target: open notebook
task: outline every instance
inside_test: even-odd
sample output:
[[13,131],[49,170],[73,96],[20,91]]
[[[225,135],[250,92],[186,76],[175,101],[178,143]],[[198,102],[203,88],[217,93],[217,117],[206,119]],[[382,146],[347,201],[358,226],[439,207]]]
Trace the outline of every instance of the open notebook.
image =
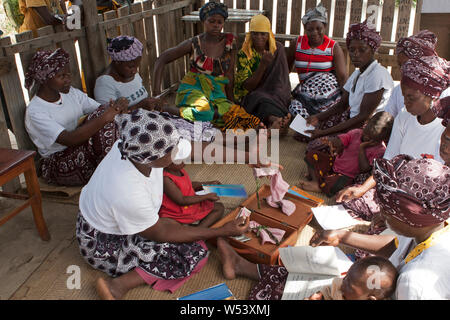
[[338,247],[324,246],[319,247],[303,246],[293,247],[280,248],[279,251],[281,260],[288,271],[289,272],[282,298],[282,300],[302,300],[309,297],[316,292],[320,290],[323,286],[330,285],[335,277],[345,274],[352,264],[352,262]]

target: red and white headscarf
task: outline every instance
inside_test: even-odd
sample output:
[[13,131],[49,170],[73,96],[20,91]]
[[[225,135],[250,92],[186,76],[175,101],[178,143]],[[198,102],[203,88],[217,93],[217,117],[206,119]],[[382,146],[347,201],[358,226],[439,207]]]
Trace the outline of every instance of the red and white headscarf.
[[413,227],[423,227],[438,224],[448,219],[450,214],[450,168],[433,159],[415,159],[406,155],[398,155],[391,160],[381,159],[375,159],[374,164],[373,175],[376,182],[376,193],[380,207],[385,213]]
[[31,62],[27,72],[25,76],[25,88],[29,89],[37,82],[41,84],[48,80],[52,78],[56,75],[58,71],[65,67],[70,61],[70,55],[64,50],[59,48],[54,51],[49,50],[47,51],[37,51],[34,55]]
[[382,39],[379,33],[374,29],[369,28],[367,24],[367,20],[361,23],[357,23],[350,25],[349,30],[346,36],[346,43],[347,47],[349,47],[351,40],[361,40],[365,42],[372,48],[374,52],[378,49],[381,44]]
[[418,34],[407,37],[403,37],[398,40],[396,48],[396,54],[404,53],[409,59],[414,58],[420,58],[426,56],[437,55],[435,49],[437,41],[437,37],[434,33],[427,30],[421,30]]
[[449,87],[450,81],[450,65],[448,61],[437,56],[425,56],[418,59],[410,59],[403,64],[401,68],[402,76],[402,83],[421,92],[426,95],[434,99],[438,99],[443,91]]

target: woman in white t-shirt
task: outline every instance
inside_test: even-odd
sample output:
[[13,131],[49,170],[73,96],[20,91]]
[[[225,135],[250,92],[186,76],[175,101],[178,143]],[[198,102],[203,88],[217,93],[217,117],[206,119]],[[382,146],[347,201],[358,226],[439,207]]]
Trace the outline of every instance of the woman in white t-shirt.
[[80,210],[77,223],[76,233],[81,255],[91,266],[108,274],[111,278],[97,280],[97,291],[102,299],[120,299],[128,290],[146,283],[153,286],[154,290],[168,290],[173,292],[195,273],[199,272],[207,261],[208,250],[203,240],[223,236],[233,236],[243,234],[248,228],[249,222],[242,219],[237,219],[219,228],[194,227],[179,223],[169,218],[160,218],[158,214],[163,198],[163,168],[168,166],[174,161],[181,160],[191,156],[191,143],[182,138],[173,124],[168,118],[158,113],[138,109],[129,114],[123,114],[115,118],[120,132],[120,138],[97,168],[89,182],[82,190],[80,197]]
[[103,104],[108,102],[112,99],[116,99],[123,97],[127,99],[131,110],[142,108],[149,110],[153,110],[160,100],[149,97],[147,90],[144,85],[141,77],[138,72],[139,67],[142,59],[143,45],[137,38],[129,36],[119,36],[109,41],[107,51],[112,61],[105,71],[103,75],[99,76],[96,81],[94,91],[94,97],[96,101]]
[[53,51],[39,51],[34,55],[25,78],[25,86],[29,89],[38,84],[37,94],[32,99],[27,107],[25,115],[25,127],[31,139],[38,149],[39,153],[42,157],[39,164],[39,171],[42,177],[47,183],[73,186],[87,183],[95,168],[109,150],[116,139],[116,130],[112,122],[115,115],[126,110],[128,104],[125,99],[118,99],[102,106],[81,91],[72,87],[68,53],[61,49]]
[[[312,134],[311,139],[319,138],[320,137],[349,131],[351,129],[362,127],[375,111],[382,110],[389,97],[393,87],[393,81],[387,69],[382,66],[374,59],[374,55],[381,43],[381,36],[374,29],[370,29],[365,22],[364,23],[352,24],[346,38],[348,51],[352,62],[358,69],[354,71],[344,85],[341,100],[332,107],[325,111],[307,118],[307,123],[316,127],[316,129],[307,131]],[[310,144],[309,148],[315,148],[314,144]]]

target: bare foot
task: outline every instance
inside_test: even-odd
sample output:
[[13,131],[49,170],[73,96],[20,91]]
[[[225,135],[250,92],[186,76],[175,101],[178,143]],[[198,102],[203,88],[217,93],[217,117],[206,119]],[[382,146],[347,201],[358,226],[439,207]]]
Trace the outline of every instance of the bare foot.
[[116,299],[111,292],[110,287],[110,280],[105,279],[103,278],[99,278],[98,280],[97,278],[96,286],[97,292],[101,299],[104,300],[116,300]]
[[306,181],[300,180],[298,184],[298,187],[306,191],[319,192],[321,192],[321,190],[319,186],[317,181]]
[[235,279],[236,275],[236,264],[239,257],[238,255],[225,239],[218,237],[217,240],[217,247],[220,259],[222,263],[222,270],[225,278],[229,280]]
[[290,113],[289,113],[283,118],[282,119],[281,127],[280,131],[280,135],[287,135],[289,129],[289,125],[292,117]]

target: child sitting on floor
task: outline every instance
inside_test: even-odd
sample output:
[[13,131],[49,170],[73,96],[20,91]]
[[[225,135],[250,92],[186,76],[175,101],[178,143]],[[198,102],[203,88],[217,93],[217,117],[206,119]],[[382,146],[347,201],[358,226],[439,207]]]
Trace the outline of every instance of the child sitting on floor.
[[323,287],[320,291],[310,296],[307,300],[380,300],[389,299],[395,290],[398,276],[398,272],[391,262],[387,259],[379,256],[369,256],[355,262],[350,268],[344,278],[336,277],[333,281],[331,285]]
[[196,195],[196,191],[202,190],[202,184],[221,184],[217,181],[199,182],[192,182],[188,174],[184,169],[184,163],[177,164],[173,163],[168,167],[164,168],[163,175],[164,191],[162,204],[159,213],[159,217],[164,217],[171,218],[181,223],[188,224],[192,224],[199,221],[198,226],[209,227],[223,217],[224,207],[220,202],[216,202],[220,199],[215,192],[202,195]]
[[314,150],[308,151],[304,160],[308,165],[308,178],[312,181],[299,181],[299,187],[308,191],[323,192],[329,197],[333,196],[340,190],[354,182],[355,177],[359,174],[370,171],[374,159],[382,157],[386,149],[385,144],[389,139],[393,124],[393,116],[386,112],[378,112],[370,119],[364,129],[353,129],[346,133],[335,136],[328,136],[323,138],[325,143],[329,145],[329,152]]

